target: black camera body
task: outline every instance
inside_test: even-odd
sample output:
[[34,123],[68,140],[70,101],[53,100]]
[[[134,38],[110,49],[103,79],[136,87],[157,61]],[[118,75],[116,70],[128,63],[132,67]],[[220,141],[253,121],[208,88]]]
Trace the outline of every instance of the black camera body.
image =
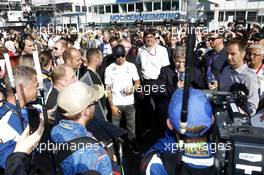
[[223,143],[229,143],[231,146],[222,150],[217,150],[216,155],[216,166],[219,170],[219,174],[224,175],[241,175],[245,174],[264,175],[264,128],[260,128],[252,127],[250,123],[250,117],[239,112],[238,104],[245,103],[247,98],[240,93],[220,92],[216,92],[208,91],[205,92],[211,103],[213,107],[215,119],[215,123],[213,128],[212,139],[216,144]]

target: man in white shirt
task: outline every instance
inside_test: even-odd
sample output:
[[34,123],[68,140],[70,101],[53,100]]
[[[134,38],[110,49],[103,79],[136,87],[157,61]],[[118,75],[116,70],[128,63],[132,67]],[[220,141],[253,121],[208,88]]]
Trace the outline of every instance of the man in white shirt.
[[263,127],[264,129],[264,116],[263,118],[264,111],[263,106],[264,108],[264,67],[262,62],[264,58],[264,45],[258,44],[254,44],[252,45],[251,45],[247,59],[249,68],[255,72],[258,78],[260,85],[260,101],[258,105],[258,110],[256,115],[251,118],[251,122],[252,126],[257,127]]
[[262,100],[264,93],[264,67],[262,62],[264,58],[264,45],[257,44],[253,44],[250,48],[248,56],[248,64],[249,68],[255,72],[257,76],[260,83],[260,96]]
[[[167,49],[161,45],[157,44],[155,39],[156,31],[153,29],[149,29],[144,32],[144,37],[145,43],[138,51],[137,64],[139,64],[143,87],[143,92],[145,96],[143,100],[142,109],[143,109],[142,120],[146,120],[142,122],[146,128],[142,129],[142,134],[147,132],[151,128],[155,130],[155,128],[160,128],[159,126],[155,126],[159,124],[159,118],[158,114],[159,114],[158,108],[159,104],[159,99],[155,94],[163,90],[162,87],[157,86],[157,79],[160,73],[161,68],[170,65]],[[152,100],[154,101],[154,106],[150,105]],[[151,123],[155,125],[151,126],[146,125]],[[150,115],[153,118],[149,118]]]
[[113,57],[115,58],[115,62],[111,64],[106,68],[105,75],[105,83],[108,93],[108,100],[111,108],[112,116],[112,123],[118,127],[123,113],[125,115],[128,132],[128,137],[129,145],[132,150],[135,154],[139,153],[136,143],[135,128],[135,118],[134,95],[134,89],[136,90],[140,84],[139,76],[135,65],[126,61],[125,54],[125,49],[123,45],[118,45],[113,48]]
[[143,80],[156,80],[158,77],[160,73],[160,69],[170,64],[168,56],[167,49],[164,47],[156,43],[155,38],[155,30],[151,29],[148,30],[144,32],[145,45],[142,46],[138,51],[137,63],[140,64],[141,68],[141,73]]

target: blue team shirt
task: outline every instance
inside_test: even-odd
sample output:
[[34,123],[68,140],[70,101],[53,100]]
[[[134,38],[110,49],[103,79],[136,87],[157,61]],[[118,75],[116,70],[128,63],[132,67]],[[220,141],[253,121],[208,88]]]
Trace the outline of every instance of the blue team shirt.
[[[176,157],[176,151],[183,151],[182,161],[188,166],[195,169],[200,169],[207,168],[214,165],[214,153],[211,148],[210,143],[203,142],[199,143],[201,145],[189,145],[189,149],[186,148],[183,150],[180,149],[180,145],[175,141],[177,140],[174,133],[175,132],[167,131],[164,138],[160,139],[152,148],[151,146],[150,150],[145,154],[149,154],[151,152],[155,152],[148,165],[146,171],[146,175],[168,175],[168,174],[164,167],[161,159],[160,158],[160,154],[164,153],[168,153],[175,154]],[[199,148],[203,148],[201,149],[193,149],[196,148],[191,146],[196,146]]]
[[[14,151],[15,145],[23,131],[21,125],[20,117],[19,117],[16,106],[8,102],[4,102],[4,103],[0,108],[0,129],[1,127],[0,136],[0,167],[4,168],[5,170],[5,165],[7,157]],[[25,129],[28,124],[28,117],[27,110],[24,108],[21,109],[23,121]]]
[[[85,172],[89,170],[95,170],[99,172],[103,175],[108,175],[112,174],[112,167],[110,158],[104,149],[98,144],[87,145],[85,149],[80,149],[76,151],[65,159],[61,164],[64,174],[68,175],[73,174],[81,173]],[[57,143],[63,143],[81,137],[92,137],[91,133],[87,131],[85,127],[73,121],[69,120],[61,120],[58,125],[57,125],[52,128],[51,135],[52,140]]]

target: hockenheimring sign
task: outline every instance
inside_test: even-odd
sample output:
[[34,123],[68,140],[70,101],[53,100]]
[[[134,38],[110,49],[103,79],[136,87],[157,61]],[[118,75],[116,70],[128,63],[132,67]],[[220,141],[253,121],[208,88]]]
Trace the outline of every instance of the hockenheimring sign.
[[124,21],[124,22],[140,20],[149,21],[154,21],[171,20],[176,20],[180,19],[181,15],[179,12],[168,12],[162,13],[162,12],[160,13],[141,13],[143,14],[138,13],[126,14],[121,14],[111,15],[110,17],[110,21]]

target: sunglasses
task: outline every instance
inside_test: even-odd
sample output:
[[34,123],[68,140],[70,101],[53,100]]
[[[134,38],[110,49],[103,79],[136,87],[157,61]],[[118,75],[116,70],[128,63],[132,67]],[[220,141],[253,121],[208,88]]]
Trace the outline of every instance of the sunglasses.
[[215,41],[216,39],[220,39],[218,38],[210,38],[209,41]]
[[87,106],[90,107],[97,104],[99,102],[97,101],[93,101]]
[[117,55],[116,58],[120,58],[120,57],[124,58],[126,56],[124,55]]

